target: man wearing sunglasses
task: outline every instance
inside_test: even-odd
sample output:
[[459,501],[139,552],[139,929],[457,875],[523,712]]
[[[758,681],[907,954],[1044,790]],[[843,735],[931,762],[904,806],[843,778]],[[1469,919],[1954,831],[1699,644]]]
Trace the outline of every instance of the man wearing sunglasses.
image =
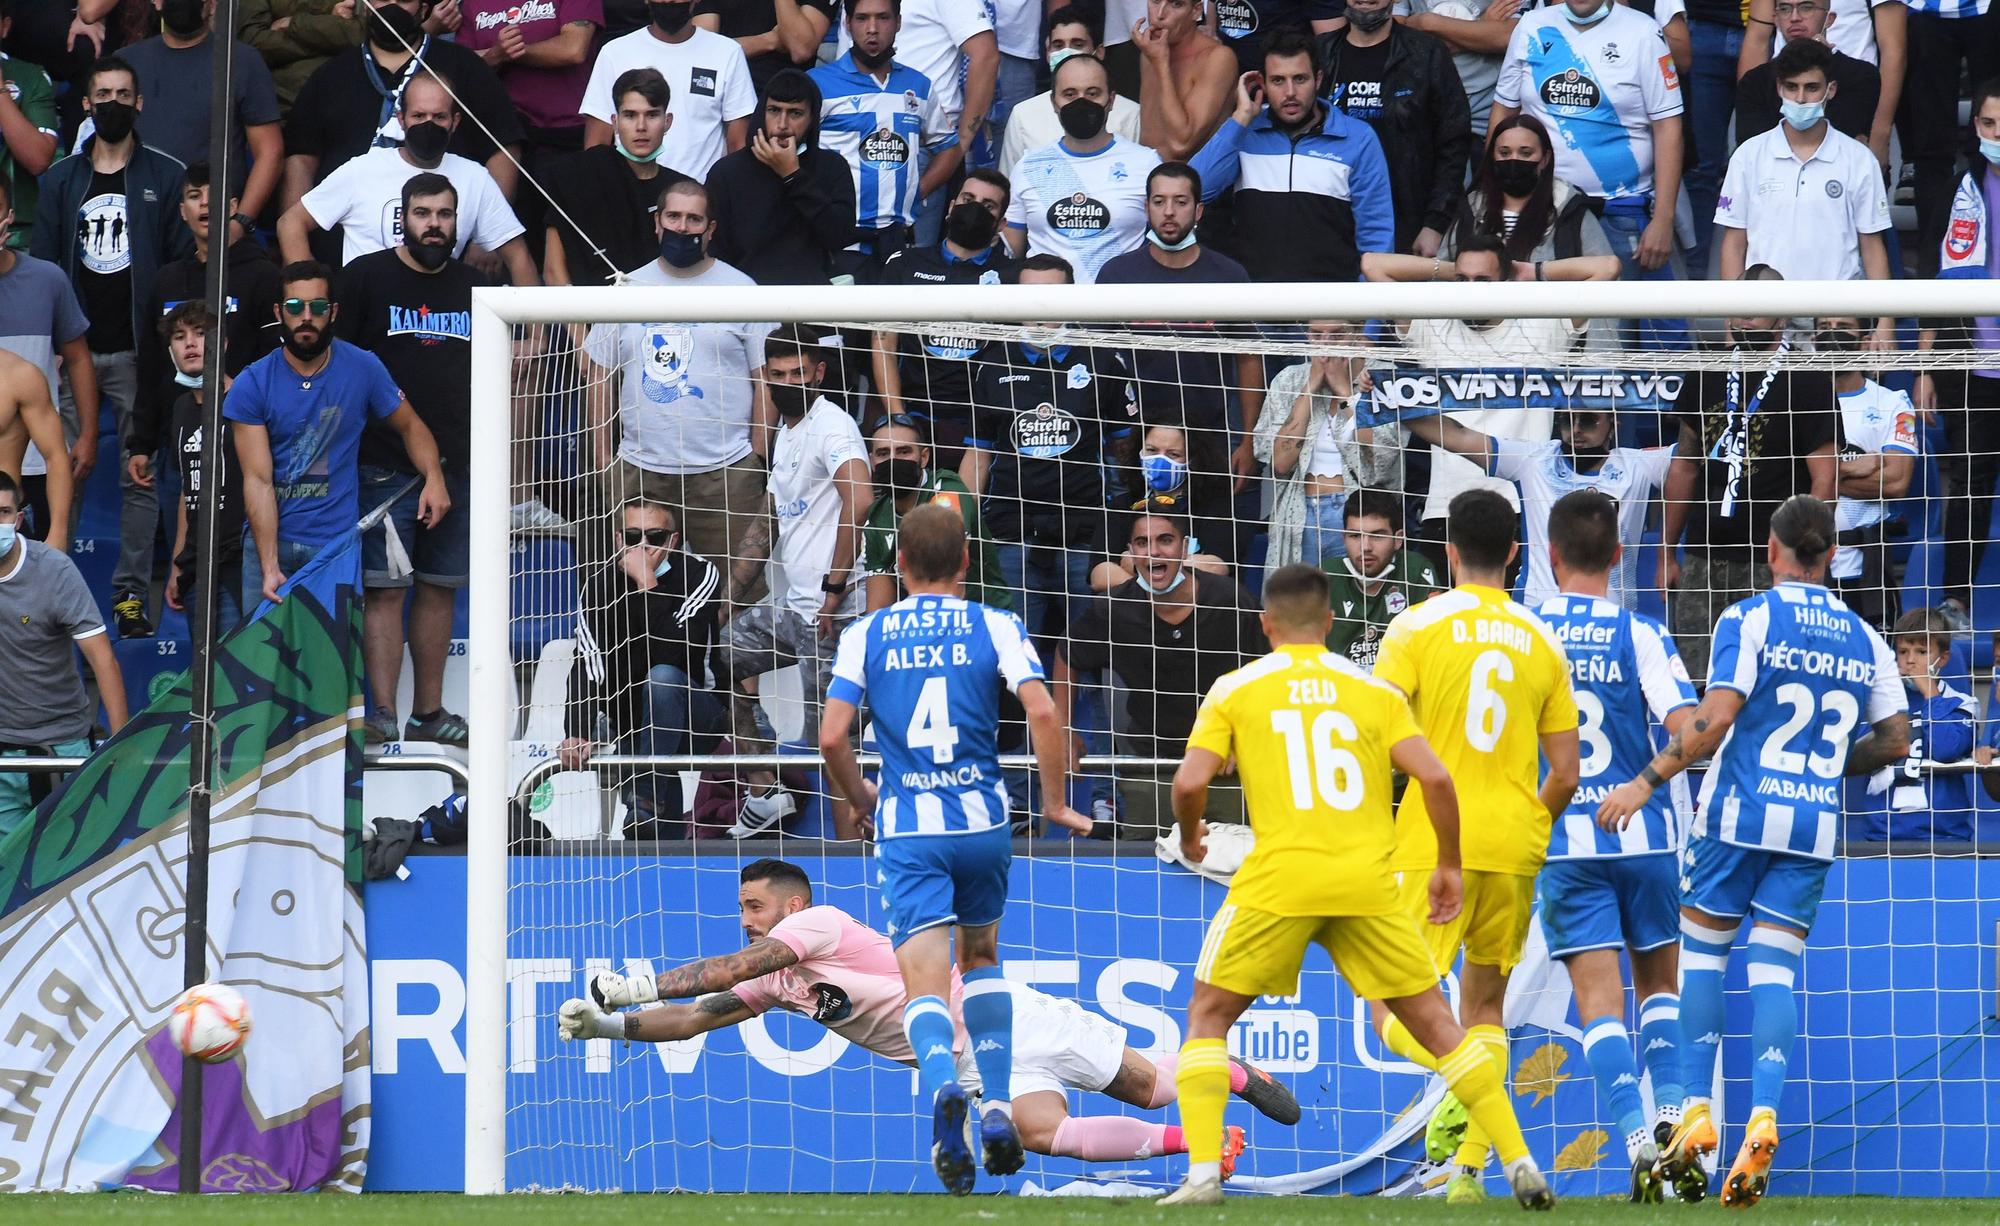
[[[716,640],[723,574],[713,563],[685,549],[671,508],[637,498],[621,508],[622,530],[613,555],[584,584],[576,644],[577,659],[569,674],[565,738],[557,751],[567,769],[584,769],[600,743],[613,743],[624,752],[670,754],[710,748],[697,742],[721,731],[725,712],[719,699],[705,684],[708,652]],[[626,835],[637,840],[691,838],[684,816],[679,772],[664,769],[636,773],[625,794],[631,819]]]
[[289,576],[355,525],[361,514],[358,456],[363,429],[377,418],[398,436],[412,468],[423,477],[416,518],[426,528],[435,527],[451,508],[435,440],[380,361],[371,353],[333,338],[332,270],[314,260],[289,264],[280,274],[282,298],[276,308],[284,335],[281,348],[247,367],[232,385],[224,403],[240,467],[244,507],[258,566],[244,565],[243,609],[252,612],[261,599],[276,602]]

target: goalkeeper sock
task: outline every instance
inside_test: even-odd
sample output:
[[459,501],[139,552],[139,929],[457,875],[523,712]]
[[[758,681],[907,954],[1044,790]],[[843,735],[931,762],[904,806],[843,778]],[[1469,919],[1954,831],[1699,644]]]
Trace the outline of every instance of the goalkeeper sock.
[[[1158,1109],[1176,1101],[1178,1094],[1175,1078],[1180,1059],[1179,1053],[1169,1053],[1154,1060],[1156,1070],[1151,1099],[1146,1105],[1148,1109]],[[1248,1085],[1249,1075],[1244,1065],[1233,1059],[1229,1063],[1229,1086],[1231,1095],[1241,1095]]]
[[919,1070],[927,1095],[935,1095],[940,1088],[957,1080],[957,1069],[952,1049],[954,1037],[953,1025],[944,1001],[935,996],[922,996],[910,1000],[903,1013],[903,1026],[917,1060]]
[[[1457,1165],[1475,1170],[1483,1170],[1486,1164],[1488,1152],[1498,1138],[1484,1127],[1480,1115],[1472,1110],[1472,1102],[1464,1096],[1459,1095],[1472,1117],[1467,1126],[1454,1160]],[[1501,1102],[1505,1103],[1505,1084],[1508,1067],[1508,1046],[1504,1028],[1484,1023],[1467,1029],[1468,1039],[1476,1041],[1497,1078]],[[1503,1152],[1501,1156],[1504,1163],[1512,1160]],[[1509,1107],[1507,1119],[1513,1120]],[[1517,1136],[1519,1132],[1517,1122],[1514,1127]]]
[[[1504,1035],[1500,1064],[1495,1064],[1491,1048],[1481,1035],[1469,1031],[1459,1046],[1439,1061],[1439,1070],[1451,1090],[1466,1107],[1473,1121],[1467,1126],[1468,1139],[1476,1129],[1482,1134],[1473,1164],[1477,1170],[1484,1168],[1488,1136],[1504,1164],[1511,1164],[1527,1155],[1525,1140],[1506,1093]],[[1463,1164],[1465,1151],[1461,1148],[1458,1160]],[[1494,1031],[1494,1027],[1479,1027],[1474,1030]]]
[[1723,986],[1724,973],[1734,933],[1711,929],[1683,918],[1679,966],[1683,1043],[1682,1084],[1689,1101],[1707,1102],[1712,1092],[1726,1014]]
[[1053,1136],[1051,1154],[1094,1162],[1142,1160],[1162,1155],[1186,1152],[1181,1128],[1122,1116],[1068,1117],[1058,1126]]
[[1683,1096],[1680,1012],[1680,997],[1672,993],[1660,993],[1647,997],[1640,1005],[1640,1040],[1644,1064],[1651,1078],[1655,1105],[1662,1117],[1678,1121]]
[[1623,1135],[1629,1159],[1636,1159],[1640,1148],[1652,1141],[1651,1134],[1646,1125],[1643,1106],[1639,1091],[1637,1066],[1628,1033],[1619,1018],[1607,1017],[1594,1022],[1586,1028],[1583,1038],[1584,1051],[1601,1095]]
[[1012,1031],[1012,1000],[1009,986],[999,965],[992,965],[963,972],[962,1010],[969,1041],[982,1084],[982,1098],[987,1106],[1007,1110],[1011,1109]]
[[1220,1178],[1220,1160],[1223,1137],[1223,1116],[1229,1093],[1229,1060],[1224,1039],[1218,1038],[1188,1040],[1181,1049],[1176,1078],[1182,1127],[1191,1161],[1188,1179],[1191,1183]]
[[1752,1006],[1751,1049],[1754,1054],[1752,1073],[1752,1111],[1777,1111],[1797,1035],[1798,1019],[1795,985],[1804,945],[1804,937],[1772,928],[1756,926],[1749,935],[1747,949],[1747,973]]
[[1423,1046],[1397,1017],[1391,1014],[1381,1030],[1380,1037],[1383,1044],[1387,1049],[1426,1070],[1437,1071],[1439,1067],[1438,1057]]

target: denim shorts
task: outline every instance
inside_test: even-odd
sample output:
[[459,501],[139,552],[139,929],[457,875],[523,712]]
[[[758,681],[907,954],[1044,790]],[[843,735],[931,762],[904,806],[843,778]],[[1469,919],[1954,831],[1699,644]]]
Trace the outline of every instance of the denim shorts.
[[[414,574],[391,578],[388,563],[385,527],[371,529],[363,537],[364,585],[369,588],[408,588],[415,579],[436,587],[455,588],[466,586],[469,570],[469,480],[464,473],[447,472],[444,484],[452,505],[443,519],[428,529],[418,522],[419,483],[397,498],[383,524],[393,524],[414,568]],[[363,464],[360,468],[360,505],[365,516],[414,479],[408,474]]]

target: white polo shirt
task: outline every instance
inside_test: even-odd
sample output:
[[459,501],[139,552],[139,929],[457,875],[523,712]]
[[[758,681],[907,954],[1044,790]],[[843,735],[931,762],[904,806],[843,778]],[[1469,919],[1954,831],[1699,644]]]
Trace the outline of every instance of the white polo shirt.
[[1866,146],[1826,124],[1820,146],[1803,162],[1794,154],[1786,138],[1786,123],[1744,141],[1733,154],[1720,192],[1715,224],[1747,231],[1746,266],[1767,263],[1789,280],[1858,279],[1864,277],[1858,234],[1884,232],[1890,225],[1888,202],[1877,161]]

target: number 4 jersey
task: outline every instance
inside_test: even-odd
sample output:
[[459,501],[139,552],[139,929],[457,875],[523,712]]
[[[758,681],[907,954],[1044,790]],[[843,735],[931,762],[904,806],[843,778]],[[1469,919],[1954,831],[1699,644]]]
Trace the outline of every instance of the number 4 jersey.
[[1594,821],[1598,806],[1614,787],[1637,776],[1658,750],[1658,730],[1671,712],[1693,706],[1697,699],[1688,673],[1669,637],[1659,623],[1600,597],[1564,594],[1545,601],[1535,610],[1565,645],[1579,717],[1580,783],[1567,810],[1552,823],[1548,860],[1622,857],[1673,852],[1680,848],[1686,783],[1678,776],[1672,790],[1658,792],[1622,831],[1604,831]]
[[1024,682],[1044,680],[1042,665],[1015,615],[953,597],[918,594],[867,615],[841,634],[827,697],[870,708],[883,761],[877,821],[878,837],[976,832],[1009,825],[1008,799],[998,762],[999,698],[1001,684],[1016,692]]
[[1892,652],[1879,635],[1823,586],[1787,581],[1726,609],[1715,628],[1709,683],[1744,694],[1746,700],[1704,781],[1693,834],[1740,846],[1828,860],[1834,855],[1842,804],[1842,782],[1851,742],[1875,723],[1905,710],[1903,687]]

